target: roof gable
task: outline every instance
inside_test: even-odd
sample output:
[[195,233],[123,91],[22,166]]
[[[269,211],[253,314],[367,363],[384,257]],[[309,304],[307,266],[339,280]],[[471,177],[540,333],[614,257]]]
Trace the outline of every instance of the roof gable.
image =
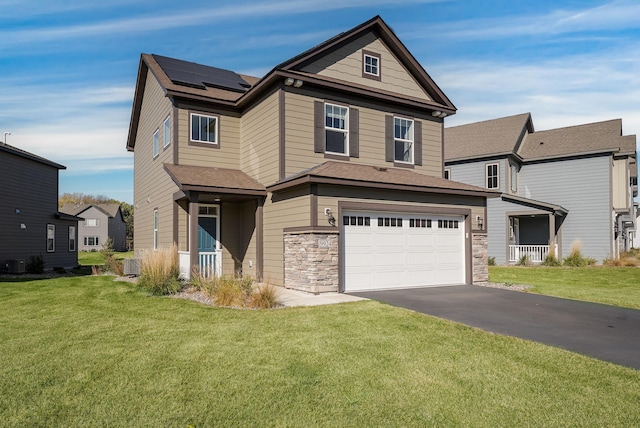
[[0,143],[0,152],[3,152],[22,157],[41,164],[53,167],[59,170],[63,170],[67,168],[66,167],[57,163],[18,148],[5,143]]

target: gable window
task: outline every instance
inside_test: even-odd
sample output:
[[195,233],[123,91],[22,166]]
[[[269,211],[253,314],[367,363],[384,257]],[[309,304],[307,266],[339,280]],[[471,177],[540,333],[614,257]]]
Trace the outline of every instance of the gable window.
[[159,222],[158,211],[156,208],[153,213],[153,220],[154,224],[153,235],[153,246],[154,250],[158,250],[158,228]]
[[499,189],[499,164],[495,163],[496,164],[488,164],[486,167],[486,187],[489,189]]
[[510,181],[510,186],[511,190],[513,193],[517,192],[518,186],[518,181],[517,183],[518,177],[518,169],[517,165],[511,165],[510,168],[511,172]]
[[396,162],[413,163],[414,155],[413,151],[414,135],[414,121],[410,119],[406,119],[398,117],[394,117],[394,143],[395,147],[394,154],[395,152],[394,159]]
[[381,59],[380,54],[368,51],[362,50],[362,77],[366,78],[381,81]]
[[74,226],[69,226],[68,230],[69,232],[69,252],[75,252],[76,250],[76,227]]
[[444,172],[443,177],[448,180],[451,180],[451,169],[449,168],[445,169],[444,168]]
[[153,135],[153,157],[155,158],[159,153],[159,130],[156,130]]
[[331,153],[346,155],[349,155],[348,144],[348,113],[349,109],[346,107],[325,103],[325,151]]
[[218,140],[217,136],[218,132],[218,118],[213,116],[209,116],[191,113],[191,141],[204,143],[217,144]]
[[85,226],[86,227],[95,227],[99,226],[99,223],[98,219],[94,218],[88,218],[84,220]]
[[47,252],[54,252],[55,250],[55,225],[51,224],[47,224],[47,242],[46,244]]
[[164,130],[163,134],[164,142],[164,147],[166,147],[170,144],[171,138],[171,131],[170,116],[169,116],[165,119],[164,124]]

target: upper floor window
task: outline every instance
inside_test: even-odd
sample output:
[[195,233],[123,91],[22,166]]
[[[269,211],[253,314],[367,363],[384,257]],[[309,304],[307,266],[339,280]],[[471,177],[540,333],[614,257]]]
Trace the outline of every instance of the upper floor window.
[[380,55],[376,53],[363,50],[362,61],[363,65],[362,74],[363,77],[375,80],[380,80],[381,70],[381,60]]
[[394,133],[395,155],[394,159],[396,162],[413,163],[414,157],[413,151],[414,135],[414,120],[397,117],[394,117]]
[[164,147],[166,147],[170,144],[171,138],[171,129],[170,116],[169,116],[165,119],[164,124],[164,130],[163,134],[164,142]]
[[55,225],[51,224],[47,224],[47,235],[46,248],[47,252],[54,252],[55,250]]
[[445,168],[447,169],[444,169],[443,177],[448,180],[451,180],[451,169],[449,168]]
[[486,187],[489,189],[499,189],[499,163],[495,163],[486,165]]
[[94,218],[88,218],[84,220],[85,226],[86,227],[95,227],[99,226],[99,223],[98,219]]
[[158,129],[154,132],[153,137],[153,157],[155,158],[159,153],[159,131]]
[[218,118],[214,116],[209,116],[191,113],[191,141],[205,143],[218,144]]
[[510,173],[511,171],[510,180],[510,188],[513,193],[517,192],[518,186],[517,179],[518,181],[518,169],[517,165],[512,164],[510,167]]
[[349,109],[345,107],[326,103],[325,106],[325,148],[326,152],[347,155],[349,154],[348,137],[348,113]]

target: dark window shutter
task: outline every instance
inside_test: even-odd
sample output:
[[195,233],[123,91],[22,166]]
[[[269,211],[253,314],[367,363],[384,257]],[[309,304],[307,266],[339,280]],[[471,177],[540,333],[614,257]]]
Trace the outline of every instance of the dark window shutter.
[[354,108],[349,108],[349,153],[350,157],[359,158],[359,111]]
[[422,122],[415,120],[414,123],[414,164],[420,166],[422,165]]
[[314,124],[315,128],[314,133],[314,152],[319,153],[325,153],[325,126],[324,119],[325,121],[324,103],[321,101],[314,101]]
[[394,162],[394,118],[390,115],[385,115],[385,153],[386,161],[390,162]]

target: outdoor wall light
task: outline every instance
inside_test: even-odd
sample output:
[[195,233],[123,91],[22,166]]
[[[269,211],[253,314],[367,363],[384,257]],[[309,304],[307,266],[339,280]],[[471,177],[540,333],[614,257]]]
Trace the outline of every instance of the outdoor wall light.
[[478,215],[476,218],[477,226],[479,230],[483,230],[483,219],[482,217]]
[[324,212],[325,216],[327,216],[329,224],[332,226],[335,226],[336,222],[335,216],[334,218],[331,208],[325,208]]
[[20,228],[23,229],[27,229],[27,226],[23,223],[21,223]]

